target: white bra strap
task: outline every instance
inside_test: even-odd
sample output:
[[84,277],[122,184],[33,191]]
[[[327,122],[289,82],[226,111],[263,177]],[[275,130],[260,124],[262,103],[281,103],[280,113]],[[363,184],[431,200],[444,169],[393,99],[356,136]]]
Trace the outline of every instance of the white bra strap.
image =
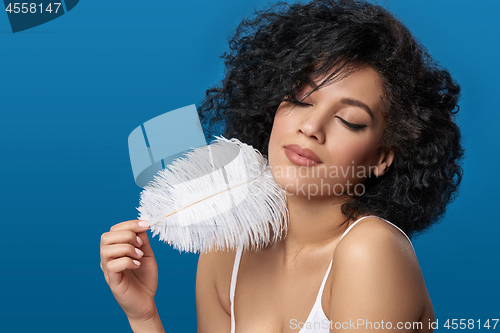
[[316,302],[319,302],[319,306],[321,306],[321,300],[324,288],[328,277],[332,266],[333,260],[333,258],[330,262],[329,266],[324,277],[317,296]]
[[235,325],[234,304],[234,299],[236,283],[240,262],[243,250],[243,246],[240,242],[240,244],[237,249],[234,262],[232,274],[231,278],[230,291],[231,314],[231,333],[234,333],[235,329]]

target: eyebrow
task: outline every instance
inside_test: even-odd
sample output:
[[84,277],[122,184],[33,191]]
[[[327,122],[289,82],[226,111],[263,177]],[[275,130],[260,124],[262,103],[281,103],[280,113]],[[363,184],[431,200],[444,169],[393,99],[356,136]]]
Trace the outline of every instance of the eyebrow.
[[374,118],[372,110],[364,103],[358,100],[349,98],[344,98],[340,101],[344,104],[345,104],[358,107],[363,109],[369,114],[373,121]]

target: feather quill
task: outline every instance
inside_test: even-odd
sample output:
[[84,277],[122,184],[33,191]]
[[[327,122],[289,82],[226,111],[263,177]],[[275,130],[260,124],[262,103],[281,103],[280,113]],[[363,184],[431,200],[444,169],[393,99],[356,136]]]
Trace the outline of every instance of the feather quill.
[[140,194],[139,219],[150,221],[153,236],[159,235],[160,240],[164,241],[180,251],[192,252],[209,251],[220,249],[236,249],[241,243],[245,249],[260,248],[275,241],[286,233],[288,216],[285,191],[275,183],[266,158],[258,150],[234,138],[229,140],[223,137],[217,137],[210,145],[193,149],[184,156],[176,159],[166,168],[160,171]]

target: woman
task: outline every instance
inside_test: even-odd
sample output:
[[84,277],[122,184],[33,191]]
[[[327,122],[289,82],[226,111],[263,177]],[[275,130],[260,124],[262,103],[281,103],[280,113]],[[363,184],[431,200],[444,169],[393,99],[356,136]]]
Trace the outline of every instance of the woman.
[[[408,237],[421,233],[440,218],[456,192],[461,179],[460,159],[462,155],[459,130],[453,119],[460,89],[446,70],[439,68],[403,25],[382,8],[365,2],[320,0],[304,4],[275,6],[241,23],[230,42],[230,51],[225,54],[226,76],[220,85],[209,90],[199,112],[209,137],[223,123],[225,137],[235,137],[267,154],[274,179],[287,193],[290,226],[280,240],[256,251],[224,251],[200,254],[196,286],[198,332],[375,332],[395,330],[403,332],[432,332],[433,308],[418,262]],[[101,238],[101,266],[112,291],[125,312],[135,332],[164,332],[154,302],[157,279],[156,263],[148,241],[146,221],[127,221],[114,226]]]

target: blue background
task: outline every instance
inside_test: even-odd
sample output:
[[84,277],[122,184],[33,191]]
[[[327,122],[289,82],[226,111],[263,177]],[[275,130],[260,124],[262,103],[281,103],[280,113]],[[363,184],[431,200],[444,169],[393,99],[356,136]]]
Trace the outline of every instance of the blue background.
[[[222,78],[223,68],[220,56],[226,48],[226,39],[242,18],[252,13],[254,7],[265,5],[264,1],[201,0],[171,1],[82,0],[71,12],[43,25],[15,34],[11,31],[6,13],[0,13],[0,103],[1,121],[0,140],[1,162],[0,202],[2,213],[2,259],[0,263],[0,330],[7,332],[130,332],[127,320],[108,288],[99,266],[99,236],[117,222],[136,218],[140,189],[135,185],[128,155],[127,138],[130,132],[142,123],[165,112],[201,101],[205,90]],[[458,121],[462,127],[466,151],[465,174],[460,196],[449,208],[445,219],[414,243],[441,330],[445,319],[483,319],[500,317],[500,289],[498,196],[498,128],[500,121],[498,106],[500,68],[498,64],[500,3],[496,1],[441,0],[380,1],[402,20],[437,60],[451,71],[464,90]],[[160,281],[156,299],[166,331],[194,332],[196,328],[195,290],[196,255],[179,253],[156,239],[151,242],[159,264]]]

